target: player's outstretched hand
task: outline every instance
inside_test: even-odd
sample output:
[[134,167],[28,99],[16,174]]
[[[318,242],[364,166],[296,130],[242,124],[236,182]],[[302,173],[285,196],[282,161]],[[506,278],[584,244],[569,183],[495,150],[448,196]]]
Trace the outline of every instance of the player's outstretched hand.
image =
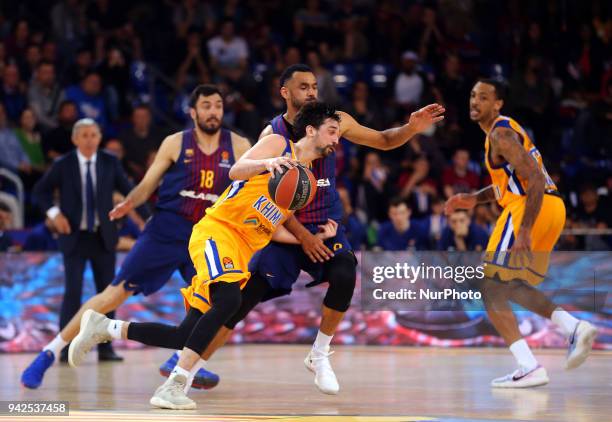
[[461,193],[452,196],[446,201],[444,209],[446,215],[450,215],[455,211],[459,209],[464,209],[468,210],[474,208],[476,205],[476,198],[472,195]]
[[318,226],[319,230],[317,234],[321,239],[325,240],[333,237],[336,236],[338,224],[337,222],[331,219],[327,219],[327,223]]
[[109,219],[112,221],[123,217],[130,212],[133,208],[133,204],[130,199],[126,199],[118,204],[109,212]]
[[273,174],[277,171],[280,175],[284,172],[282,165],[290,169],[298,165],[298,161],[287,157],[282,157],[278,157],[267,159],[265,161],[265,166],[266,170]]
[[410,126],[417,132],[422,132],[428,129],[432,125],[443,120],[445,109],[442,105],[435,103],[426,106],[412,113],[411,113],[408,124]]

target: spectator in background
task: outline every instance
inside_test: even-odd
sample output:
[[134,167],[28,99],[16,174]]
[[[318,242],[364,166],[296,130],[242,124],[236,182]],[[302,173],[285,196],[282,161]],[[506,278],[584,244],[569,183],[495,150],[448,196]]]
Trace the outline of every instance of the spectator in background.
[[397,77],[395,83],[395,100],[396,104],[406,110],[414,110],[420,104],[424,89],[424,82],[422,78],[417,72],[418,57],[416,53],[412,51],[405,51],[402,56],[402,70]]
[[29,40],[30,34],[29,23],[24,19],[20,19],[15,22],[12,35],[9,36],[6,41],[6,56],[20,61],[25,55]]
[[[579,196],[580,200],[579,205],[574,214],[574,222],[573,227],[578,228],[605,229],[612,226],[612,216],[609,209],[606,208],[600,198],[594,185],[587,183],[581,187]],[[589,250],[605,250],[609,249],[609,236],[605,237],[596,235],[589,235],[584,238],[584,249]]]
[[357,122],[364,126],[376,129],[380,129],[386,126],[380,113],[374,102],[370,98],[368,85],[362,81],[358,81],[353,85],[351,97],[351,102],[346,105],[344,109],[347,113],[354,117]]
[[67,88],[66,93],[66,99],[73,101],[77,107],[79,118],[89,118],[96,121],[103,131],[107,128],[108,124],[107,115],[107,110],[104,98],[102,95],[102,80],[99,73],[95,72],[91,72],[83,79],[79,85],[74,85]]
[[87,22],[85,14],[85,3],[78,0],[60,0],[55,4],[51,10],[51,18],[53,35],[59,46],[60,51],[63,58],[68,59],[73,55],[87,31]]
[[469,125],[468,118],[469,114],[467,98],[469,98],[470,87],[465,78],[462,71],[460,57],[456,54],[452,53],[448,54],[444,62],[444,69],[440,77],[436,82],[438,88],[441,95],[441,100],[446,109],[445,118],[446,125],[450,125],[450,131],[456,133],[465,127]]
[[431,213],[423,218],[422,221],[423,228],[428,237],[428,248],[432,250],[436,250],[441,238],[443,230],[446,226],[446,218],[444,214],[444,206],[445,202],[443,198],[436,197],[431,199]]
[[4,104],[7,117],[10,122],[17,122],[23,110],[27,104],[27,100],[25,90],[25,86],[21,81],[19,68],[14,64],[8,64],[4,69],[2,76],[2,84],[0,94],[0,101]]
[[14,130],[16,136],[20,143],[22,148],[28,157],[33,172],[37,173],[38,178],[46,168],[44,155],[41,143],[41,136],[37,128],[36,118],[33,112],[30,108],[26,108],[22,113],[20,119],[20,126]]
[[44,221],[34,226],[29,232],[26,237],[23,248],[24,251],[58,251],[59,249],[57,241],[58,237],[58,234],[53,225],[52,221],[47,217]]
[[339,60],[351,62],[362,60],[368,55],[369,49],[368,40],[358,26],[358,19],[353,17],[348,17],[341,20],[339,24],[341,36],[343,40],[341,48],[338,55]]
[[110,138],[112,139],[107,140],[104,147],[104,151],[109,153],[113,155],[123,164],[125,157],[125,150],[123,145],[120,140],[115,138]]
[[32,77],[38,65],[42,59],[42,56],[40,46],[37,44],[30,44],[27,49],[25,59],[22,65],[21,70],[22,75],[24,80],[29,81]]
[[362,177],[357,188],[357,205],[366,212],[368,221],[376,220],[381,221],[385,219],[387,198],[388,197],[387,186],[388,170],[382,163],[380,156],[377,152],[371,151],[365,155]]
[[78,117],[78,111],[75,103],[69,100],[65,100],[60,104],[58,114],[58,126],[44,134],[42,140],[42,147],[47,161],[50,162],[73,149],[74,145],[71,140],[72,128]]
[[129,113],[128,98],[129,98],[130,80],[129,68],[123,52],[118,48],[113,46],[107,49],[105,58],[98,68],[101,77],[104,82],[108,107],[111,120],[117,120],[121,115],[125,115]]
[[470,159],[469,152],[465,149],[457,149],[453,156],[453,162],[451,166],[447,166],[444,170],[442,176],[443,189],[445,197],[448,198],[457,193],[467,193],[479,188],[480,183],[478,175],[468,168]]
[[140,181],[147,169],[146,165],[149,153],[158,149],[165,135],[153,127],[152,117],[150,109],[147,105],[141,105],[134,108],[131,120],[131,127],[121,132],[119,136],[125,150],[125,160],[128,173],[135,181]]
[[87,47],[80,47],[77,51],[74,61],[66,71],[63,79],[65,86],[75,85],[82,81],[84,77],[94,70],[94,58],[91,49]]
[[178,87],[184,87],[184,92],[189,91],[198,84],[207,83],[210,79],[208,68],[202,56],[201,47],[201,38],[199,33],[191,32],[187,38],[187,49],[185,57],[179,66],[176,78]]
[[8,232],[6,231],[11,229],[12,219],[12,213],[10,207],[3,202],[0,202],[0,252],[6,252],[12,248],[14,243],[12,238]]
[[0,167],[3,167],[21,175],[28,175],[33,171],[28,158],[13,130],[8,127],[4,106],[0,103]]
[[362,223],[354,212],[348,191],[342,187],[338,187],[337,189],[343,208],[343,214],[342,223],[346,230],[347,239],[354,250],[360,250],[366,246],[367,238],[367,233],[366,226]]
[[174,7],[173,19],[173,23],[176,29],[176,33],[179,39],[185,39],[190,29],[201,32],[209,25],[214,24],[215,18],[213,5],[196,0],[182,0],[179,4]]
[[377,235],[377,246],[386,251],[419,250],[423,250],[427,248],[427,235],[419,224],[415,221],[411,221],[411,211],[404,200],[400,198],[396,198],[390,201],[388,212],[389,220],[380,225]]
[[64,99],[64,91],[56,81],[55,66],[53,63],[46,61],[41,61],[37,67],[34,79],[31,81],[28,92],[28,97],[29,105],[32,109],[43,131],[49,130],[57,127],[56,113],[60,104]]
[[334,80],[331,72],[321,65],[321,62],[318,53],[315,51],[310,51],[307,55],[307,64],[313,71],[316,77],[317,83],[318,96],[320,100],[330,104],[336,105],[339,103],[339,99]]
[[438,247],[439,250],[448,251],[481,251],[486,248],[488,241],[488,235],[482,228],[472,222],[466,210],[459,210],[452,213],[448,219],[448,226],[443,230]]
[[222,75],[229,68],[238,68],[242,70],[246,70],[249,53],[247,44],[244,38],[236,35],[233,20],[227,19],[221,24],[221,34],[210,39],[207,44],[212,67]]

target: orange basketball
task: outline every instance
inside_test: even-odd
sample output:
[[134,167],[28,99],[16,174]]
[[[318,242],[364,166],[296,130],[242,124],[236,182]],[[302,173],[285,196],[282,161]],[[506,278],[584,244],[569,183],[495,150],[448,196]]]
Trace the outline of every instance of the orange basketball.
[[279,173],[275,172],[270,178],[268,184],[269,195],[279,207],[291,210],[298,210],[308,205],[315,196],[317,188],[317,182],[312,172],[307,168],[301,165],[288,169],[283,165],[284,173]]

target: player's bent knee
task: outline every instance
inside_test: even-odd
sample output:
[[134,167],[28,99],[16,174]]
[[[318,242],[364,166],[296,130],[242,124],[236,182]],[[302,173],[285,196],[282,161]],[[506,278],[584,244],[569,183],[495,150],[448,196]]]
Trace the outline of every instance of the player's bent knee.
[[343,253],[334,257],[332,262],[330,262],[330,267],[327,273],[329,283],[329,287],[324,300],[324,305],[329,308],[341,312],[346,312],[350,305],[354,291],[356,282],[356,259],[352,253]]

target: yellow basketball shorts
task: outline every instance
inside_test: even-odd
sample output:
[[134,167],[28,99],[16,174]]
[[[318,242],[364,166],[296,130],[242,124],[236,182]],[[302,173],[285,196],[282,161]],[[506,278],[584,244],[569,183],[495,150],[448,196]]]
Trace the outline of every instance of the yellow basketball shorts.
[[205,313],[211,307],[210,286],[217,282],[239,282],[241,290],[251,276],[248,270],[248,263],[255,252],[250,247],[236,231],[210,217],[206,216],[194,226],[189,244],[189,252],[197,274],[193,277],[191,286],[181,289],[186,309],[193,307]]
[[564,227],[566,215],[565,207],[562,198],[545,193],[541,209],[531,230],[531,251],[529,264],[525,267],[521,266],[517,255],[510,252],[522,222],[526,203],[526,197],[520,198],[506,206],[497,221],[488,243],[485,256],[485,275],[492,278],[496,278],[502,281],[517,279],[525,281],[532,285],[536,285],[542,282],[548,270],[550,255]]

